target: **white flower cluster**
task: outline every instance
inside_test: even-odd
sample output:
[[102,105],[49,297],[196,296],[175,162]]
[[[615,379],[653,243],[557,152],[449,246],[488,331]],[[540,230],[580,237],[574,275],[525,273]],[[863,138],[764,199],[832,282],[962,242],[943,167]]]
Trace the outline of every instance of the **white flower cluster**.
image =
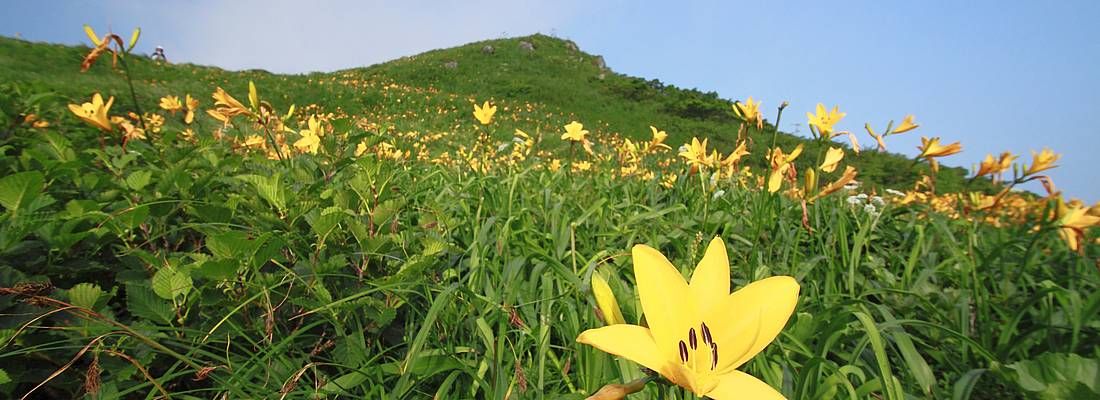
[[886,204],[885,200],[879,196],[870,196],[864,193],[859,194],[846,197],[847,203],[854,207],[862,207],[863,211],[874,217],[880,215],[882,209]]

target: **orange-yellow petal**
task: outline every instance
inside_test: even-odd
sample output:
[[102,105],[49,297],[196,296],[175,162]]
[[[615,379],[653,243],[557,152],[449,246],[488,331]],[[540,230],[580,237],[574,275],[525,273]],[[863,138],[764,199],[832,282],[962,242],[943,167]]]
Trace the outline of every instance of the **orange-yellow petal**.
[[594,329],[590,329],[583,332],[577,337],[576,342],[587,344],[605,352],[628,359],[652,370],[660,372],[667,369],[668,360],[661,355],[649,329],[637,325],[617,324]]
[[705,315],[709,312],[711,308],[721,303],[730,294],[730,267],[725,245],[721,237],[715,237],[709,244],[703,257],[698,264],[691,277],[690,288],[699,309],[700,314]]
[[664,358],[668,360],[680,360],[678,344],[699,321],[698,310],[688,285],[679,271],[657,250],[645,245],[635,245],[632,250],[634,269],[638,293],[643,312],[650,328],[652,336]]
[[716,387],[707,393],[707,397],[717,400],[734,399],[775,400],[786,400],[784,396],[768,384],[750,375],[743,372],[734,370],[727,374],[721,376]]
[[709,326],[720,349],[721,358],[718,363],[718,370],[727,371],[742,365],[770,344],[786,324],[795,307],[800,288],[798,283],[790,276],[775,276],[751,283],[726,297],[713,311],[705,316],[704,320]]

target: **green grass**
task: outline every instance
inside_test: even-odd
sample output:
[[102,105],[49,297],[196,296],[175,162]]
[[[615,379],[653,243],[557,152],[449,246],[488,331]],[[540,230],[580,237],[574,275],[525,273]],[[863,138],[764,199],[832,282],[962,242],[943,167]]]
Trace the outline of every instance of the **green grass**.
[[[454,131],[456,126],[471,126],[471,103],[489,100],[512,109],[510,120],[498,120],[505,136],[517,128],[529,132],[562,132],[562,126],[575,119],[584,123],[597,139],[613,134],[648,141],[650,124],[668,132],[673,146],[688,142],[692,136],[707,137],[723,152],[733,150],[739,125],[727,99],[721,99],[713,92],[683,89],[654,80],[628,76],[597,68],[594,56],[575,49],[566,41],[542,35],[528,37],[477,42],[453,48],[433,51],[364,68],[303,75],[277,75],[258,70],[235,72],[190,64],[158,65],[138,56],[130,60],[140,103],[154,105],[161,96],[191,94],[208,106],[214,88],[220,86],[243,101],[250,79],[277,109],[318,103],[327,111],[342,112],[378,124],[389,133],[413,131],[428,132]],[[96,91],[117,96],[121,110],[133,110],[125,84],[105,57],[87,73],[80,73],[78,68],[87,48],[34,43],[0,37],[0,80],[29,83],[36,91],[54,91],[70,102],[84,102]],[[928,167],[897,154],[865,151],[858,156],[847,150],[850,162],[859,169],[863,183],[880,188],[909,189],[921,174],[928,174]],[[967,184],[965,168],[943,168],[937,177],[937,188],[943,192],[956,192],[966,187],[976,190],[994,190],[985,178]],[[786,150],[803,143],[809,155],[823,152],[821,143],[781,132],[775,143]],[[753,143],[771,144],[771,125],[762,130],[749,129]],[[748,156],[750,165],[764,167],[764,152]],[[764,104],[763,114],[770,119],[774,116],[777,104]],[[787,109],[787,119],[801,119],[803,110]],[[533,53],[519,49],[520,40],[534,44]],[[811,166],[813,160],[807,157],[796,162],[802,170]],[[495,47],[491,55],[481,51],[486,44]],[[458,66],[452,69],[444,66],[453,60]],[[399,84],[396,88],[384,89],[387,84]]]
[[[513,40],[495,41],[496,59],[480,59],[481,43],[332,75],[278,76],[258,72],[232,73],[191,66],[162,67],[132,59],[141,108],[151,111],[160,95],[191,93],[203,98],[218,84],[244,100],[249,78],[277,108],[313,103],[379,124],[373,131],[343,121],[349,136],[327,135],[323,153],[279,161],[234,151],[228,142],[212,139],[210,119],[200,121],[197,143],[183,141],[175,122],[151,140],[99,146],[98,132],[74,119],[63,105],[97,90],[115,95],[121,110],[129,109],[124,80],[102,60],[88,75],[76,73],[81,50],[0,39],[4,131],[0,137],[0,288],[0,394],[17,398],[33,390],[36,398],[279,398],[558,398],[582,398],[605,385],[643,376],[639,367],[574,342],[581,331],[600,326],[589,287],[592,272],[606,273],[629,323],[641,322],[628,249],[636,243],[655,246],[685,273],[691,270],[714,235],[726,240],[735,288],[766,276],[792,275],[802,287],[795,314],[777,340],[741,369],[769,383],[791,399],[868,398],[1095,398],[1100,337],[1098,247],[1090,243],[1084,256],[1069,252],[1046,220],[998,228],[887,203],[877,216],[847,204],[844,194],[827,197],[810,206],[806,229],[799,202],[720,181],[717,188],[681,170],[679,183],[669,190],[645,180],[615,178],[607,169],[585,174],[550,173],[534,159],[483,173],[419,162],[351,156],[352,143],[389,139],[394,132],[452,130],[470,142],[475,133],[467,98],[494,98],[508,107],[537,102],[534,112],[499,112],[490,132],[503,137],[537,123],[553,133],[568,120],[602,121],[601,130],[647,135],[650,122],[684,136],[695,129],[732,133],[729,116],[694,119],[670,115],[658,100],[605,101],[612,91],[600,83],[632,80],[612,73],[599,81],[589,60],[570,62],[564,42],[536,35],[536,53],[520,53]],[[344,76],[437,91],[413,97],[411,89],[383,90],[378,83],[356,88],[317,81]],[[679,388],[653,382],[635,398],[692,398]],[[18,115],[35,111],[54,123],[45,130],[18,124]],[[459,59],[458,73],[484,76],[478,83],[434,66],[448,59]],[[26,282],[48,282],[54,289],[32,292]],[[913,162],[889,155],[873,155],[908,166]],[[537,79],[532,71],[571,80]],[[256,131],[242,122],[236,135]]]

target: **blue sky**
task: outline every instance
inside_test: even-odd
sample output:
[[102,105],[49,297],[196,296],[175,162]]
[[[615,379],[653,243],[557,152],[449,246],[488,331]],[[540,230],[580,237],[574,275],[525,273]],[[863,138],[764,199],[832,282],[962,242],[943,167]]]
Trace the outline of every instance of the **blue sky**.
[[538,2],[516,1],[206,1],[43,1],[9,3],[0,19],[0,34],[32,40],[74,44],[84,41],[81,24],[128,33],[134,25],[143,27],[141,53],[162,44],[171,60],[215,65],[230,69],[261,68],[276,72],[328,71],[371,64],[440,47],[447,47],[484,39],[541,32],[575,40],[584,51],[603,55],[614,71],[718,93],[727,98],[757,97],[771,110],[784,99],[792,103],[782,129],[806,133],[804,114],[819,102],[838,106],[849,115],[837,127],[860,133],[865,145],[871,144],[861,128],[866,121],[879,128],[912,112],[922,127],[889,140],[890,150],[914,155],[921,135],[942,137],[945,142],[962,141],[964,152],[944,160],[945,164],[970,167],[990,152],[1013,151],[1030,163],[1030,152],[1047,146],[1063,155],[1059,168],[1048,172],[1060,190],[1091,203],[1100,201],[1100,184],[1092,183],[1100,141],[1100,66],[1100,2],[1091,0],[1047,2],[1001,1],[868,1],[712,2],[574,1]]

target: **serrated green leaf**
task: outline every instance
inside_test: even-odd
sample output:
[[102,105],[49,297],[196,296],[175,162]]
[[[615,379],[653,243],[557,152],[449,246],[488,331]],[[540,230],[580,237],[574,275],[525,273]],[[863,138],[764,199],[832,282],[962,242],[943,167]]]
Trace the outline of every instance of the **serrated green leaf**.
[[275,174],[271,176],[263,176],[251,174],[238,176],[237,179],[252,184],[257,190],[259,195],[272,206],[281,212],[286,211],[286,196],[280,174]]
[[223,280],[231,278],[236,275],[239,264],[236,260],[209,260],[202,263],[200,267],[193,272],[204,278],[216,280]]
[[4,369],[0,369],[0,385],[5,384],[12,382],[8,374]]
[[1024,390],[1044,399],[1071,399],[1100,398],[1100,363],[1097,359],[1085,358],[1076,354],[1046,353],[1034,359],[1016,362],[1005,366],[1006,374]]
[[226,231],[206,236],[206,247],[214,255],[219,258],[232,259],[254,252],[256,244],[249,240],[247,232],[239,231]]
[[126,185],[133,190],[139,191],[149,184],[152,176],[152,172],[147,170],[140,170],[132,173],[125,178]]
[[37,171],[28,171],[10,175],[0,179],[0,205],[11,211],[13,215],[16,215],[39,196],[45,185],[45,179],[42,173]]
[[154,291],[147,287],[134,284],[126,285],[127,309],[130,313],[138,317],[154,322],[162,324],[168,324],[172,319],[174,312],[170,303],[158,297]]
[[81,284],[74,285],[68,292],[70,303],[76,306],[94,310],[96,303],[105,292],[98,286],[90,283],[79,283]]
[[193,282],[191,278],[188,274],[173,267],[168,266],[160,269],[154,276],[152,280],[152,287],[157,296],[167,300],[171,300],[187,294],[193,288]]

